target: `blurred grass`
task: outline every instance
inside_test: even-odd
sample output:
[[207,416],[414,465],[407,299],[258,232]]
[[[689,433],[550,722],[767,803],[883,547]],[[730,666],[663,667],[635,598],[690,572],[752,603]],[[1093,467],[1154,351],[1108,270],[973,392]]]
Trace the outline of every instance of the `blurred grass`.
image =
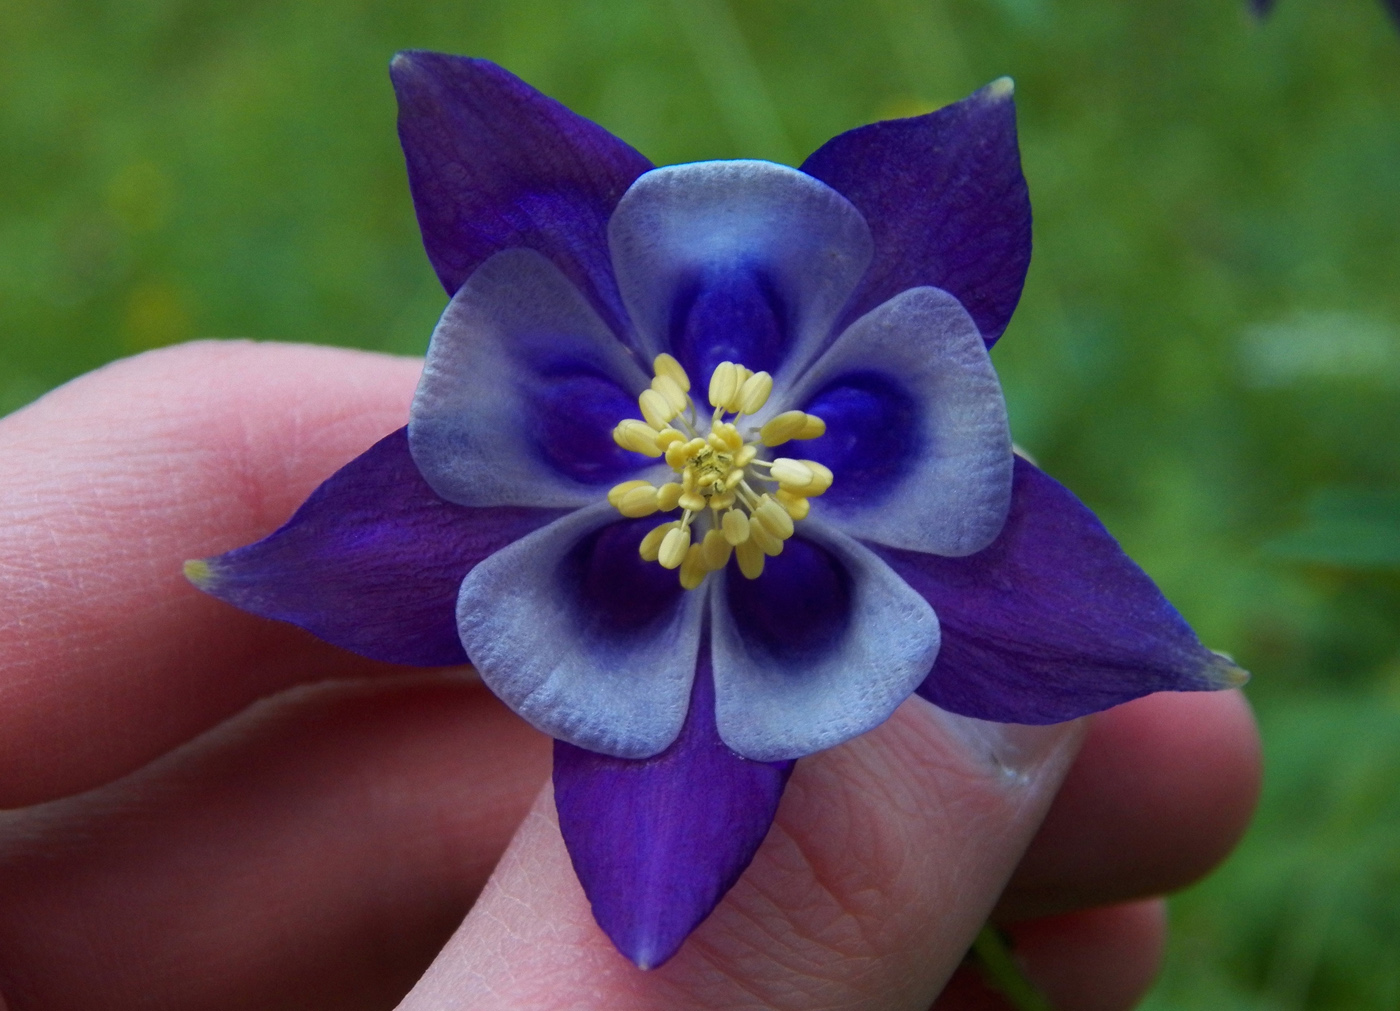
[[1400,574],[1396,559],[1400,415],[1400,42],[1375,0],[1285,0],[1270,23],[1254,25],[1234,0],[1128,4],[1097,0],[746,0],[371,2],[0,2],[0,414],[107,360],[203,334],[324,342],[419,354],[445,300],[421,253],[397,148],[386,62],[396,48],[424,47],[491,57],[663,162],[744,155],[794,161],[843,128],[944,104],[1005,73],[1016,77],[1024,156],[1036,213],[1036,253],[1022,306],[997,352],[1018,440],[1092,505],[1210,642],[1250,667],[1270,760],[1265,805],[1243,848],[1217,876],[1175,901],[1178,935],[1150,1008],[1384,1009],[1400,1004]]

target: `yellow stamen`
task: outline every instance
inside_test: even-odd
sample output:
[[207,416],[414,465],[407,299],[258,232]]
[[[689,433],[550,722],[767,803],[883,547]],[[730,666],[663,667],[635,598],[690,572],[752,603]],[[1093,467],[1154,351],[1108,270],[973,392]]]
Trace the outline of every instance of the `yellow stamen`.
[[737,546],[747,541],[750,531],[750,522],[747,514],[734,509],[725,512],[721,523],[723,535],[728,543]]
[[609,491],[607,497],[610,504],[617,508],[628,493],[636,489],[651,487],[649,482],[642,480],[631,480],[616,485]]
[[765,555],[774,556],[781,554],[783,547],[783,540],[768,532],[761,522],[750,522],[750,542],[756,543]]
[[834,476],[831,470],[822,464],[811,460],[799,461],[813,473],[813,480],[809,490],[805,490],[802,494],[810,496],[818,496],[825,492],[832,484]]
[[779,458],[773,462],[770,473],[772,478],[782,486],[789,489],[799,491],[806,495],[806,489],[813,484],[814,476],[813,471],[804,462],[788,458]]
[[727,408],[731,400],[738,391],[739,387],[738,367],[733,363],[728,361],[719,363],[712,375],[709,386],[708,395],[711,405],[716,408]]
[[735,556],[741,572],[746,578],[756,579],[762,574],[765,563],[765,555],[753,540],[747,540],[735,546]]
[[650,562],[654,562],[658,560],[660,548],[664,538],[670,531],[675,529],[679,526],[678,522],[673,521],[658,526],[649,531],[639,545],[639,553],[643,560]]
[[827,428],[821,419],[798,410],[781,412],[747,437],[734,421],[763,410],[772,393],[772,376],[733,362],[719,363],[709,380],[708,393],[714,415],[696,417],[689,378],[674,357],[659,354],[654,361],[655,378],[637,400],[645,421],[626,419],[612,433],[618,445],[651,458],[662,457],[675,473],[675,479],[658,485],[640,480],[623,482],[609,491],[607,500],[625,516],[639,518],[660,511],[684,510],[680,518],[652,528],[638,544],[640,557],[677,571],[684,589],[700,587],[707,573],[724,568],[733,556],[745,578],[756,578],[763,572],[766,557],[777,556],[811,508],[810,498],[822,494],[833,482],[830,470],[816,461],[781,458],[771,461],[759,458],[760,448],[820,436]]
[[651,388],[662,395],[676,415],[680,414],[686,409],[688,398],[685,392],[677,382],[669,376],[659,375],[652,380]]
[[683,562],[690,547],[691,536],[687,527],[679,525],[667,532],[662,540],[658,554],[658,561],[664,568],[671,569],[678,568]]
[[701,545],[702,555],[706,568],[711,571],[716,571],[723,568],[728,561],[733,549],[721,532],[715,529],[711,529],[706,533]]
[[660,451],[664,453],[671,445],[679,443],[683,444],[688,441],[685,435],[674,428],[667,427],[654,436],[656,444]]
[[671,354],[663,353],[654,358],[653,367],[655,375],[668,377],[678,385],[683,392],[689,392],[691,385],[688,375],[678,361]]
[[810,504],[809,499],[780,488],[774,497],[777,502],[786,510],[793,520],[799,521],[806,518],[810,511]]
[[766,494],[760,497],[758,508],[754,510],[754,516],[766,532],[781,540],[791,537],[794,531],[793,520],[786,510]]
[[760,431],[760,439],[765,446],[774,447],[783,444],[792,439],[802,430],[806,422],[807,415],[803,411],[792,410],[777,415],[764,424]]
[[762,408],[767,401],[771,392],[773,384],[772,377],[766,372],[760,371],[749,376],[737,394],[738,413],[745,414],[753,414]]
[[663,394],[654,389],[647,389],[641,393],[638,399],[639,407],[646,421],[650,426],[659,431],[665,428],[670,421],[678,414],[679,410],[673,410],[669,402]]
[[641,518],[652,514],[658,511],[658,488],[645,483],[642,487],[631,489],[621,497],[619,502],[615,503],[615,507],[625,516],[631,518]]
[[680,568],[679,576],[682,587],[688,590],[697,588],[703,581],[709,570],[705,565],[703,547],[699,544],[692,544],[688,549]]
[[614,430],[613,435],[614,440],[620,447],[653,458],[661,456],[662,450],[658,444],[659,435],[649,424],[633,419],[628,419],[619,423]]

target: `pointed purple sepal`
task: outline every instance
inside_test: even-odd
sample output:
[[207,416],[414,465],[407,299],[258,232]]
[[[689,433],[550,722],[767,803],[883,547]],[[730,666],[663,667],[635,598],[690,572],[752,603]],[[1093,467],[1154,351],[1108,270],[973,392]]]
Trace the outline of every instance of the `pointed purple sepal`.
[[971,315],[989,346],[1002,334],[1020,298],[1031,255],[1031,208],[1020,162],[1011,81],[1002,78],[961,101],[923,116],[875,123],[835,137],[812,154],[801,167],[849,199],[869,223],[875,246],[874,260],[842,319],[847,324],[905,289],[930,285],[953,293]]
[[425,666],[461,664],[468,661],[458,636],[455,614],[460,584],[474,565],[497,550],[563,514],[559,509],[467,508],[441,500],[424,481],[409,454],[406,429],[398,429],[324,481],[282,528],[260,541],[207,560],[187,564],[187,574],[197,587],[248,612],[293,623],[340,647],[379,661]]
[[396,55],[389,68],[399,104],[399,134],[406,159],[410,186],[426,250],[443,285],[451,295],[482,261],[505,248],[526,247],[546,255],[577,285],[616,333],[625,338],[630,330],[613,279],[605,226],[619,199],[637,177],[653,167],[645,157],[601,127],[576,114],[489,61],[423,51],[405,51]]
[[576,871],[599,925],[623,954],[643,969],[655,968],[667,961],[738,879],[768,831],[794,762],[759,763],[740,757],[723,745],[716,732],[712,673],[707,649],[702,648],[688,713],[681,735],[665,752],[645,760],[612,759],[556,740],[553,780],[560,827]]
[[1146,574],[1130,560],[1094,515],[1061,485],[1018,456],[1010,512],[1003,532],[991,546],[974,556],[954,558],[876,548],[892,567],[933,606],[942,626],[942,646],[932,671],[917,693],[942,708],[962,715],[1001,722],[1043,724],[1066,721],[1162,690],[1209,690],[1240,685],[1246,675],[1227,658],[1206,648]]

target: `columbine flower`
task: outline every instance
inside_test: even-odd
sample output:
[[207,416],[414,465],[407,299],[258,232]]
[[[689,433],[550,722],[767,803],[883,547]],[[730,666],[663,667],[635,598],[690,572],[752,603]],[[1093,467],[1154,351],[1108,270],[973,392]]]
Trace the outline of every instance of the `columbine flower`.
[[247,610],[299,624],[335,644],[377,659],[423,665],[471,664],[508,706],[556,739],[554,780],[561,830],[600,926],[640,966],[663,963],[738,877],[767,831],[794,760],[874,728],[913,692],[954,713],[1003,722],[1061,722],[1158,690],[1211,689],[1237,682],[1234,666],[1204,647],[1147,578],[1071,494],[1012,451],[1002,396],[988,353],[1016,305],[1030,255],[1030,210],[1019,161],[1009,80],[928,116],[876,124],[834,138],[797,170],[753,160],[655,168],[625,144],[489,63],[415,51],[392,63],[410,181],[429,256],[452,298],[433,336],[409,423],[324,482],[283,528],[262,541],[188,567],[200,587]]

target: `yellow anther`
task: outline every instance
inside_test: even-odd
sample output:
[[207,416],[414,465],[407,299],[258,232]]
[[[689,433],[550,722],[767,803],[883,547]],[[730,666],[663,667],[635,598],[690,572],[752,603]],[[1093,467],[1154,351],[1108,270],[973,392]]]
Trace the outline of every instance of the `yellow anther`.
[[[760,448],[823,435],[827,427],[820,418],[798,410],[782,412],[746,438],[734,422],[724,420],[726,413],[751,415],[762,410],[772,394],[772,377],[766,372],[754,372],[739,363],[721,362],[710,378],[708,395],[716,410],[711,418],[695,417],[689,378],[674,356],[662,354],[654,359],[655,378],[637,400],[646,422],[628,419],[615,426],[614,439],[620,446],[653,458],[662,456],[675,473],[673,480],[657,486],[642,480],[623,482],[609,492],[609,501],[627,517],[642,517],[657,511],[686,510],[680,520],[653,527],[638,546],[642,558],[679,571],[681,585],[689,590],[701,585],[707,572],[722,569],[734,555],[747,578],[756,578],[763,572],[766,557],[780,555],[797,522],[810,514],[810,497],[822,494],[833,483],[830,469],[815,461],[780,458],[770,463],[756,459]],[[702,536],[691,532],[691,523],[709,513],[708,529]],[[683,413],[686,420],[669,423]]]
[[808,496],[819,496],[831,486],[834,477],[832,471],[823,464],[810,460],[799,461],[813,473],[813,479],[811,485],[803,490],[802,494]]
[[652,487],[650,482],[642,480],[631,480],[616,485],[608,492],[607,499],[614,508],[620,508],[621,502],[627,494],[637,489]]
[[766,494],[760,497],[759,504],[754,511],[754,517],[766,532],[781,540],[791,537],[794,530],[792,518],[785,509]]
[[750,532],[750,523],[747,514],[737,509],[731,509],[724,513],[721,522],[721,526],[724,538],[731,545],[739,545],[748,540]]
[[771,375],[763,370],[748,377],[737,394],[738,412],[745,414],[753,414],[762,408],[767,401],[772,391],[773,383]]
[[633,419],[628,419],[619,423],[614,430],[613,435],[614,441],[622,448],[654,458],[663,454],[658,444],[658,434],[649,424]]
[[727,564],[733,549],[721,532],[712,528],[706,534],[701,544],[702,556],[706,568],[710,571],[717,571],[721,569]]
[[701,544],[693,544],[688,549],[680,566],[679,580],[683,588],[689,590],[697,588],[703,581],[708,572],[703,556],[703,550]]
[[727,408],[731,400],[738,391],[740,383],[738,368],[734,363],[726,361],[720,363],[715,369],[710,380],[708,392],[709,401],[712,406],[718,408]]
[[668,512],[676,508],[683,492],[682,486],[675,482],[668,482],[660,486],[657,497],[658,509],[664,512]]
[[680,412],[672,408],[670,403],[663,394],[654,389],[647,389],[641,393],[638,399],[639,406],[644,418],[650,426],[659,431],[665,428],[670,421]]
[[810,493],[807,489],[814,483],[814,472],[805,462],[787,458],[779,458],[773,461],[770,473],[773,479],[782,486],[805,495]]
[[664,535],[659,548],[657,561],[665,568],[670,569],[678,568],[683,562],[690,547],[691,538],[689,530],[686,526],[677,525]]
[[805,426],[808,415],[801,411],[792,410],[778,414],[763,425],[760,431],[760,439],[765,446],[774,447],[785,443],[798,436]]
[[793,520],[801,520],[806,518],[810,511],[810,503],[808,499],[799,495],[780,488],[774,497],[777,502],[786,510]]
[[644,487],[632,489],[622,496],[616,507],[621,514],[629,518],[641,518],[652,514],[658,511],[658,489],[653,486],[648,485]]
[[651,562],[657,562],[661,545],[664,538],[670,531],[680,527],[677,520],[654,527],[642,540],[639,546],[639,554],[644,561]]
[[689,392],[691,384],[687,374],[676,358],[669,354],[663,353],[655,357],[653,365],[655,375],[668,377],[676,383],[683,392]]
[[747,540],[735,546],[735,553],[740,570],[747,579],[757,579],[763,572],[765,561],[765,555],[761,548],[752,540]]
[[778,556],[783,550],[783,540],[768,532],[761,521],[751,521],[750,526],[750,541],[756,543],[763,553],[770,556]]
[[669,376],[659,375],[651,381],[651,388],[661,394],[676,414],[682,413],[686,408],[688,401],[687,395],[676,381]]

